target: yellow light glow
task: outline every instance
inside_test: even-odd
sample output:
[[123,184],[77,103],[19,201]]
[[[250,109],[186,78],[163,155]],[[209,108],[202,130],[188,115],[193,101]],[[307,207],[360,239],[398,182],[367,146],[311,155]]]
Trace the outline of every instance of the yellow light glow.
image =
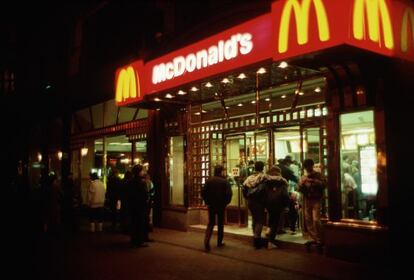
[[205,87],[209,88],[213,86],[210,82],[207,82],[205,85]]
[[258,70],[256,73],[258,74],[262,74],[266,73],[266,69],[262,67],[259,69]]
[[243,73],[239,74],[240,75],[236,78],[243,79],[247,78],[245,74]]
[[178,95],[186,95],[187,93],[185,91],[179,90],[178,93]]
[[42,160],[42,155],[43,154],[39,153],[37,155],[38,162],[41,162]]
[[193,86],[190,90],[194,92],[199,90],[197,87]]
[[288,67],[288,63],[284,61],[282,61],[279,65],[278,67],[283,69]]
[[322,0],[303,0],[300,4],[298,0],[287,0],[283,8],[279,32],[279,38],[278,49],[279,53],[284,53],[288,50],[289,30],[289,24],[292,12],[292,8],[295,15],[297,30],[297,41],[299,45],[305,45],[308,41],[309,17],[311,3],[313,3],[316,12],[319,34],[319,38],[321,42],[328,41],[330,37],[329,25],[325,8]]
[[154,101],[159,102],[161,101],[161,99],[157,97],[156,98],[155,96]]
[[61,160],[63,155],[63,154],[60,150],[57,154],[59,160]]
[[[139,85],[139,79],[138,75],[135,75],[135,72],[132,66],[130,66],[126,68],[128,69],[122,69],[119,74],[118,77],[116,91],[116,100],[117,102],[121,102],[129,98],[135,98],[140,96]],[[137,94],[137,90],[138,88],[138,92]]]
[[85,147],[81,149],[81,156],[86,156],[88,153],[88,148]]
[[401,51],[406,52],[407,52],[408,48],[408,36],[409,32],[408,27],[408,21],[410,21],[411,25],[412,36],[413,42],[413,47],[414,45],[414,11],[412,8],[408,7],[405,11],[403,17],[401,29]]
[[230,80],[228,78],[224,78],[221,82],[225,84],[230,83]]
[[353,30],[354,38],[358,40],[366,40],[365,27],[366,26],[365,19],[365,15],[367,15],[367,19],[368,31],[369,39],[380,44],[380,26],[382,26],[383,36],[385,47],[389,49],[393,49],[394,45],[393,32],[388,8],[385,0],[355,0],[353,15]]
[[168,93],[165,95],[165,97],[170,99],[173,98],[174,98],[174,96]]

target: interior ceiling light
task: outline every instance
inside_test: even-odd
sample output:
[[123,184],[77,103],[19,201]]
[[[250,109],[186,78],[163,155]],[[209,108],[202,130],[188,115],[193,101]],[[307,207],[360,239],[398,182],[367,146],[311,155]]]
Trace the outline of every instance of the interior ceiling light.
[[186,95],[187,93],[181,90],[179,90],[178,93],[180,95]]
[[169,93],[168,92],[165,96],[167,98],[169,98],[170,99],[175,97]]
[[154,101],[158,102],[162,100],[161,99],[157,97],[156,98],[155,96]]
[[254,100],[250,102],[253,104],[255,104],[257,102]]
[[288,63],[284,61],[282,61],[278,66],[278,67],[283,69],[288,67]]
[[160,111],[160,108],[156,108],[156,111]]
[[295,91],[295,94],[299,94],[299,90],[297,88]]
[[242,74],[238,74],[240,75],[236,78],[243,79],[247,78],[247,77],[244,73],[240,73]]
[[240,103],[236,105],[239,107],[242,107],[243,105],[244,104]]
[[302,91],[301,90],[298,94],[302,96],[303,94],[304,96],[304,92]]
[[200,115],[201,113],[200,112],[196,112],[196,113],[193,114],[195,115]]
[[190,90],[194,92],[199,90],[197,87],[193,86]]
[[209,88],[214,86],[209,82],[208,81],[205,85],[205,87]]
[[230,83],[230,80],[228,78],[224,78],[221,82],[225,84]]
[[270,101],[270,98],[265,98],[265,101]]
[[227,109],[230,109],[230,107],[228,106],[224,107]]
[[207,113],[207,111],[205,110],[200,111],[203,113]]
[[281,98],[286,98],[286,95],[282,95]]
[[321,88],[320,87],[316,87],[314,91],[318,93],[321,92]]
[[262,74],[266,73],[266,69],[262,67],[259,69],[258,70],[256,73],[258,74]]

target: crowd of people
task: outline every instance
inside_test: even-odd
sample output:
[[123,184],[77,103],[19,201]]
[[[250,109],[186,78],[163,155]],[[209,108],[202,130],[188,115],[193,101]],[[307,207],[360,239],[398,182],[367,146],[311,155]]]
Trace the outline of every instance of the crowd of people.
[[[276,235],[284,232],[285,219],[287,216],[291,232],[295,234],[298,222],[299,212],[303,208],[306,236],[309,240],[306,244],[308,250],[312,245],[316,245],[318,249],[322,248],[320,220],[322,200],[326,186],[326,181],[322,174],[314,169],[314,163],[312,159],[306,159],[303,163],[304,174],[300,179],[298,175],[299,171],[289,167],[294,162],[290,156],[286,156],[277,166],[271,166],[265,174],[264,170],[265,164],[261,161],[254,162],[254,171],[242,182],[243,194],[252,217],[253,245],[256,249],[265,248],[277,248],[281,245],[276,241]],[[206,251],[210,251],[210,240],[212,231],[217,219],[218,229],[217,247],[223,246],[223,223],[225,207],[230,203],[232,195],[230,184],[224,176],[222,166],[215,166],[214,176],[207,180],[202,191],[202,196],[209,211],[209,222],[206,230],[204,244]],[[266,238],[262,237],[263,226],[266,222],[266,211],[268,215],[267,223],[270,229]]]

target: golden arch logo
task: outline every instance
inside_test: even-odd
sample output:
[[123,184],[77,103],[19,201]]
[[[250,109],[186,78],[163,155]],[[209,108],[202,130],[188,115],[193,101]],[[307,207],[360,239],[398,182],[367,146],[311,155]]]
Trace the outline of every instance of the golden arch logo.
[[135,72],[134,68],[132,66],[128,66],[125,70],[125,68],[120,71],[118,75],[116,90],[116,102],[121,102],[127,100],[125,99],[141,97],[140,96],[140,86],[139,77]]
[[408,50],[408,37],[409,31],[408,29],[409,25],[408,21],[409,22],[411,23],[411,29],[413,41],[412,43],[414,49],[414,9],[410,7],[407,7],[405,11],[402,19],[401,32],[401,51],[403,52],[407,52]]
[[308,35],[309,17],[310,5],[313,4],[316,11],[317,20],[319,33],[319,37],[320,41],[328,41],[330,38],[330,34],[329,27],[326,10],[322,0],[304,0],[300,2],[297,0],[287,0],[283,8],[282,13],[281,21],[279,29],[279,36],[278,49],[279,53],[284,53],[288,50],[289,30],[289,26],[291,15],[293,10],[295,16],[297,32],[297,41],[299,45],[305,45],[308,41]]
[[[366,37],[366,29],[365,27],[367,22],[368,28],[368,35],[370,40],[377,43],[381,44],[380,37],[381,37],[380,28],[382,24],[382,32],[384,43],[386,48],[390,49],[394,49],[394,43],[392,26],[389,11],[386,0],[355,0],[354,4],[353,17],[353,34],[355,39],[360,40],[364,40]],[[366,21],[365,15],[367,15],[367,19]]]

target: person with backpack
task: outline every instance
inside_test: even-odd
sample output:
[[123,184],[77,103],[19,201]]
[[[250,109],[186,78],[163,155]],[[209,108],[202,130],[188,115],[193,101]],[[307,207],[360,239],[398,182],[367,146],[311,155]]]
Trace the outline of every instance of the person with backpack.
[[257,250],[263,247],[267,247],[267,240],[262,238],[261,235],[263,227],[265,220],[265,200],[264,182],[266,179],[266,174],[263,173],[264,168],[264,164],[261,160],[254,163],[255,172],[246,179],[243,184],[243,197],[247,200],[247,204],[252,216],[252,227],[254,239],[253,240],[253,245]]

